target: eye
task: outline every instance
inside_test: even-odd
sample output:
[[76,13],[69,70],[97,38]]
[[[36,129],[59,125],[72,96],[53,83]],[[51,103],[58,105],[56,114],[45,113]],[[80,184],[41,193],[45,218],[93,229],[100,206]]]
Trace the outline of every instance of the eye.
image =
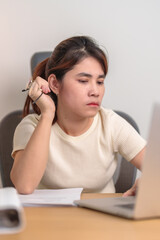
[[98,86],[99,85],[103,85],[104,83],[104,81],[97,81]]
[[84,80],[80,79],[77,81],[83,84],[87,83],[88,81],[89,80]]

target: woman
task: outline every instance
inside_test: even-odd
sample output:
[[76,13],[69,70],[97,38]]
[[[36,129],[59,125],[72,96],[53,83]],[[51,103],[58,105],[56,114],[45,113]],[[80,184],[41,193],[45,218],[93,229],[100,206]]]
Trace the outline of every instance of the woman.
[[[113,175],[117,165],[117,161],[116,157],[118,152],[139,169],[141,169],[145,146],[145,142],[131,126],[123,119],[111,110],[104,109],[101,105],[105,90],[104,84],[104,80],[108,71],[108,64],[107,59],[104,53],[96,43],[89,37],[81,36],[67,39],[61,42],[55,49],[50,57],[38,65],[33,75],[33,82],[29,84],[29,93],[24,108],[24,118],[18,126],[15,132],[14,139],[14,145],[12,155],[14,159],[14,163],[11,172],[11,178],[15,186],[20,193],[27,194],[32,193],[36,187],[54,188],[83,187],[85,192],[114,192]],[[29,106],[31,102],[35,113],[29,115]],[[125,194],[132,195],[134,191],[135,186]]]

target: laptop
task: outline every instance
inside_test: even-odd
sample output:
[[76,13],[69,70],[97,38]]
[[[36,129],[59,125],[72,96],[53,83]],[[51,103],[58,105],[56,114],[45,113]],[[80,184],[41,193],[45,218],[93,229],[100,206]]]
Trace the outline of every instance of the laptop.
[[142,175],[140,179],[136,196],[124,197],[120,197],[97,199],[88,199],[73,201],[77,206],[84,207],[115,215],[131,219],[136,219],[136,220],[140,219],[160,217],[160,103],[155,103],[154,105],[152,118],[151,121],[147,147],[143,163],[142,170]]

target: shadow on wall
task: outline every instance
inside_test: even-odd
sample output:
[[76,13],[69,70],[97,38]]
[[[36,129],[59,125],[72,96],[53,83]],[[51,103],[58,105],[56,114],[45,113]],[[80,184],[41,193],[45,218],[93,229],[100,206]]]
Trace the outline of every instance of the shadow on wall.
[[0,188],[2,188],[2,184],[1,177],[1,173],[0,175]]

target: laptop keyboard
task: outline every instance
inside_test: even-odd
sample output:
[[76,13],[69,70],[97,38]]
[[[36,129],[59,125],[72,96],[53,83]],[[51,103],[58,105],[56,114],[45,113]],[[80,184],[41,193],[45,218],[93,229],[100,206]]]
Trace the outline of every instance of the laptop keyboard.
[[134,205],[135,206],[132,202],[131,204],[123,204],[115,205],[118,207],[127,208],[128,209],[132,209],[130,210],[134,209]]
[[[133,209],[135,205],[135,197],[133,196],[129,197],[121,197],[115,198],[115,204],[117,207],[121,207],[129,209]],[[117,205],[116,203],[117,201]]]

